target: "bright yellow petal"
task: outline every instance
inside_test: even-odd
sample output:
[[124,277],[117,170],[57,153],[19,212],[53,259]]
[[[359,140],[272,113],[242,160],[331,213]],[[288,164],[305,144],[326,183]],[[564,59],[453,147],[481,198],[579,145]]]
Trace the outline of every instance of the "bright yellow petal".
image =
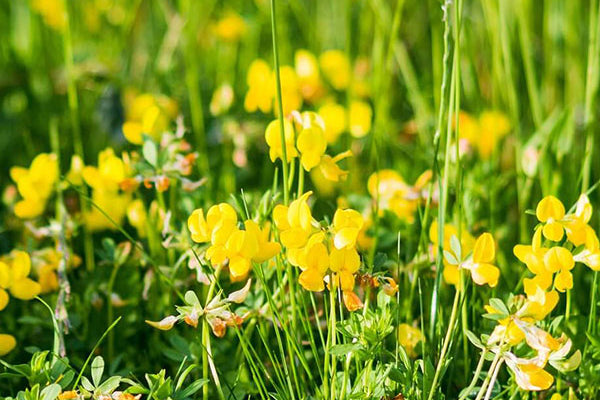
[[570,251],[562,247],[556,246],[548,250],[544,257],[544,262],[546,270],[550,272],[556,272],[560,270],[571,270],[574,266],[574,260],[572,255]]
[[546,239],[557,242],[563,238],[564,232],[564,226],[559,222],[553,221],[545,224],[543,228],[543,234]]
[[491,264],[485,263],[477,263],[470,269],[472,278],[475,283],[479,285],[487,284],[491,287],[495,287],[497,285],[500,274],[500,270],[495,266]]
[[3,356],[7,354],[13,350],[16,346],[16,341],[14,337],[14,336],[7,334],[0,334],[0,356]]
[[562,219],[565,214],[565,210],[564,206],[560,200],[553,196],[545,196],[538,204],[536,210],[536,216],[540,222],[546,222],[551,218],[556,221]]
[[307,269],[301,273],[298,279],[299,283],[304,289],[315,292],[319,292],[324,290],[323,275],[321,275],[319,271],[315,269]]
[[573,277],[571,272],[567,270],[561,270],[555,277],[555,286],[558,291],[563,292],[566,290],[569,290],[573,288]]
[[493,261],[495,257],[495,245],[493,237],[490,233],[483,233],[477,240],[473,252],[473,261],[476,263],[489,263]]
[[9,302],[9,296],[7,292],[3,289],[0,288],[0,311],[4,309],[6,307]]
[[41,292],[41,287],[38,282],[36,282],[28,278],[24,278],[17,281],[13,281],[10,290],[11,294],[16,298],[23,300],[31,300]]
[[444,266],[443,272],[443,276],[446,283],[453,285],[458,285],[460,277],[460,273],[458,268],[457,266],[448,264]]
[[16,250],[12,252],[13,256],[12,267],[12,277],[13,283],[16,281],[26,277],[29,275],[31,267],[31,260],[29,254],[23,251]]

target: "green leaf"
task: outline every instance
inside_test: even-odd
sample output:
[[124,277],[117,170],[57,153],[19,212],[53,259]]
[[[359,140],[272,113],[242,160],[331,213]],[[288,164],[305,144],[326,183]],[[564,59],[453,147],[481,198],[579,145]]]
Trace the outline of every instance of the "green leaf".
[[494,314],[486,313],[482,315],[485,318],[497,321],[506,318],[506,315],[498,314]]
[[93,384],[91,383],[87,377],[83,376],[82,375],[81,384],[84,389],[90,392],[93,392],[95,388]]
[[194,292],[190,290],[185,293],[184,299],[187,304],[193,306],[200,306],[200,302],[197,296]]
[[559,371],[564,373],[573,371],[578,368],[582,360],[582,356],[580,350],[577,350],[569,359],[565,360],[550,360],[549,363],[555,368]]
[[105,364],[103,358],[100,356],[96,356],[92,362],[91,367],[91,372],[92,380],[94,387],[98,387],[98,386],[101,382],[102,375],[104,370],[104,366]]
[[40,400],[55,400],[58,396],[60,393],[62,389],[60,385],[56,384],[52,384],[48,386],[47,386],[41,391],[40,396]]
[[483,349],[484,347],[480,340],[472,331],[468,330],[465,332],[469,341],[476,347]]
[[450,237],[450,242],[451,248],[454,254],[457,257],[458,261],[462,260],[461,244],[457,236],[456,235],[452,235],[451,239]]
[[199,390],[207,383],[208,383],[208,379],[198,379],[188,386],[184,390],[180,392],[180,398],[184,398],[192,396],[195,393]]
[[144,158],[148,163],[155,167],[157,166],[157,161],[158,157],[156,145],[154,142],[150,140],[146,140],[143,145],[143,150],[142,148]]
[[503,301],[497,298],[491,298],[489,302],[489,303],[493,308],[497,310],[505,316],[509,316],[509,311]]
[[449,264],[454,265],[458,265],[459,263],[458,261],[452,253],[446,250],[444,250],[444,257]]
[[112,393],[119,385],[121,381],[121,377],[119,376],[113,376],[109,378],[104,382],[97,388],[101,393]]
[[359,350],[362,346],[358,343],[350,343],[348,344],[340,344],[332,346],[329,352],[331,355],[338,356],[345,355],[352,352]]

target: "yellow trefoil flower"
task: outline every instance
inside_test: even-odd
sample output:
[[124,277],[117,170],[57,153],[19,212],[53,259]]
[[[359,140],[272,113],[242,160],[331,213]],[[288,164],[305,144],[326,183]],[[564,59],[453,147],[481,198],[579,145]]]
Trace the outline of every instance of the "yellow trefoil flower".
[[339,90],[344,90],[349,86],[352,74],[350,61],[345,53],[339,50],[328,50],[321,54],[319,58],[319,64],[324,75],[334,89]]
[[398,326],[398,340],[399,342],[405,350],[409,357],[416,357],[416,353],[415,350],[419,342],[424,341],[425,338],[421,330],[406,323],[403,323]]
[[[269,153],[271,161],[274,162],[278,158],[283,160],[283,145],[281,140],[280,127],[280,121],[274,119],[267,127],[265,131],[265,139],[269,147]],[[298,153],[295,146],[294,130],[291,122],[284,120],[284,137],[287,161],[289,162],[294,158],[298,156]]]
[[34,218],[42,214],[45,208],[47,201],[52,194],[59,175],[59,168],[56,155],[47,153],[43,153],[36,156],[32,162],[29,168],[15,167],[11,168],[10,173],[11,179],[16,183],[18,192],[23,197],[15,206],[15,214],[20,218],[27,219]]
[[312,193],[310,191],[290,203],[289,207],[282,205],[277,205],[273,211],[273,219],[277,228],[280,233],[280,239],[283,246],[291,249],[303,247],[307,242],[312,232],[312,216],[310,208],[308,205],[308,199]]
[[29,254],[23,251],[14,250],[6,261],[0,261],[0,310],[4,309],[7,305],[9,301],[9,297],[7,291],[14,297],[21,300],[31,300],[41,292],[41,287],[39,283],[29,278],[31,267],[31,260]]
[[176,117],[178,110],[176,102],[169,98],[164,96],[156,96],[146,93],[138,95],[127,93],[125,100],[125,108],[126,120],[122,127],[123,134],[128,141],[134,144],[141,144],[143,141],[143,134],[147,135],[151,137],[155,140],[159,140],[161,136],[167,129],[172,120]]
[[356,138],[361,138],[367,135],[371,129],[373,111],[369,104],[363,101],[356,100],[350,103],[349,112],[349,130],[351,135]]
[[325,138],[325,128],[323,120],[317,113],[311,112],[304,112],[298,116],[300,128],[296,144],[297,148],[300,153],[300,160],[303,168],[308,171],[319,165],[327,147],[327,142]]
[[332,232],[334,236],[333,242],[335,249],[341,250],[342,249],[354,248],[356,246],[356,242],[358,235],[364,224],[364,220],[362,216],[358,211],[351,209],[338,209],[334,215],[332,227]]
[[346,109],[342,106],[334,102],[327,102],[318,109],[318,113],[323,119],[325,126],[325,137],[328,143],[331,144],[335,143],[342,133],[346,130],[347,120],[347,116]]

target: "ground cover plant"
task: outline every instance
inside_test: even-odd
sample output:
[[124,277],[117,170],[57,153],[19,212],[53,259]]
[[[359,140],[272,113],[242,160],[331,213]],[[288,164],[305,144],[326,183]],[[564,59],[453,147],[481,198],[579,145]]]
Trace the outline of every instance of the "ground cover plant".
[[347,399],[597,399],[600,395],[600,327],[598,313],[600,279],[598,101],[600,70],[600,2],[548,0],[329,0],[226,0],[17,0],[0,2],[0,191],[0,398],[24,400]]

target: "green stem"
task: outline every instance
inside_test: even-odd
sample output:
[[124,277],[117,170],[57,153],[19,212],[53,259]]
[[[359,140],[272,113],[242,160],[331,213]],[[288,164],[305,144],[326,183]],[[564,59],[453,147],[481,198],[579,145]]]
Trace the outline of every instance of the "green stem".
[[482,369],[485,362],[485,356],[487,353],[487,348],[484,348],[481,353],[480,359],[477,366],[472,379],[469,385],[463,392],[463,393],[459,399],[460,400],[464,400],[469,396],[471,392],[475,387]]
[[487,375],[483,382],[481,387],[475,400],[481,400],[490,382],[493,371],[494,372],[499,361],[502,353],[500,347],[493,360]]
[[[112,269],[107,288],[107,320],[110,324],[113,319],[114,315],[113,307],[112,296],[114,285],[119,268],[119,264],[115,264]],[[114,332],[111,330],[108,335],[108,360],[110,364],[113,361],[114,351]]]
[[[329,394],[331,400],[335,400],[335,369],[336,365],[335,360],[330,353],[331,349],[336,343],[336,294],[337,289],[332,275],[330,275],[330,286],[329,291],[330,305],[328,327],[328,335],[324,358],[324,391],[325,395]],[[331,386],[328,385],[331,378]]]
[[280,75],[279,58],[277,39],[276,11],[275,0],[270,0],[271,8],[271,17],[272,39],[276,81],[278,116],[279,121],[282,151],[282,166],[283,176],[284,204],[288,205],[289,199],[288,174],[287,148],[284,127],[285,129],[282,101],[281,79]]
[[[203,347],[202,360],[203,361],[202,368],[203,378],[208,380],[209,370],[209,358],[210,338],[209,326],[205,318],[202,327],[202,343]],[[210,302],[214,294],[217,285],[218,279],[221,270],[220,266],[215,269],[213,276],[213,279],[210,285],[206,296],[205,303],[205,308]],[[203,399],[206,400],[209,398],[208,385],[203,385]],[[215,379],[215,384],[220,391],[220,386]]]
[[445,362],[447,353],[454,328],[455,323],[457,318],[458,312],[457,313],[460,297],[460,291],[457,289],[455,293],[451,314],[448,326],[445,337],[443,343],[442,348],[439,359],[437,364],[436,369],[427,399],[431,400],[434,398],[439,379],[440,379],[442,369],[444,369]]

